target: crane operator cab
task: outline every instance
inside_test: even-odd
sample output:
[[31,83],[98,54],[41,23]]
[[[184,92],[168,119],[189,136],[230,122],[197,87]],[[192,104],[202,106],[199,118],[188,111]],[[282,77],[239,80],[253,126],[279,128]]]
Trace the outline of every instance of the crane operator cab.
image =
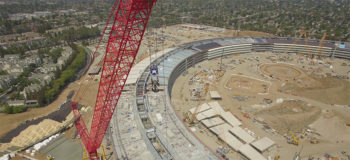
[[151,79],[152,89],[153,92],[157,92],[159,91],[158,86],[159,88],[159,82],[158,71],[158,67],[156,65],[152,65],[150,68],[150,75]]

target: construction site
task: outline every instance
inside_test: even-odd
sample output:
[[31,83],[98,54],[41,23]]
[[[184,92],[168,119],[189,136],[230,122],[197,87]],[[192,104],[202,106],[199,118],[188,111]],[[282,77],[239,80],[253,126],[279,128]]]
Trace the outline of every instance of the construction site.
[[[196,135],[211,149],[219,152],[229,159],[240,159],[240,153],[251,159],[275,158],[278,154],[282,159],[290,159],[300,152],[301,157],[322,158],[325,153],[346,159],[348,155],[344,155],[340,152],[348,152],[349,138],[349,128],[347,124],[349,117],[349,80],[326,75],[331,74],[348,77],[349,68],[347,60],[324,58],[324,64],[331,63],[333,69],[326,65],[318,63],[310,65],[307,56],[293,54],[281,55],[280,53],[264,52],[225,56],[223,59],[219,58],[199,63],[188,69],[187,73],[179,77],[174,84],[172,91],[172,103],[174,107],[191,130]],[[264,157],[249,157],[251,151]],[[259,148],[258,143],[266,144],[265,148]],[[221,70],[225,74],[218,74],[216,70]],[[336,101],[332,96],[339,96]],[[205,84],[209,86],[206,92]],[[315,68],[308,70],[302,68]],[[347,62],[346,66],[342,65]]]
[[[76,160],[100,157],[104,159],[177,160],[189,159],[194,160],[209,159],[262,160],[272,159],[276,160],[301,159],[350,160],[350,66],[350,44],[346,43],[339,47],[340,42],[326,41],[326,35],[320,40],[311,40],[305,38],[283,38],[260,32],[234,30],[195,24],[180,24],[176,25],[146,30],[138,51],[134,58],[135,63],[128,62],[127,72],[120,73],[120,82],[115,86],[103,86],[114,80],[112,74],[106,74],[117,67],[106,67],[111,61],[107,55],[108,34],[105,36],[87,74],[70,84],[52,104],[42,108],[34,108],[22,114],[0,116],[1,139],[0,150],[1,160],[10,159],[69,159]],[[92,51],[100,45],[97,38],[87,48]],[[101,108],[101,100],[111,99],[107,109]],[[111,89],[115,95],[103,94],[110,92],[106,88]]]

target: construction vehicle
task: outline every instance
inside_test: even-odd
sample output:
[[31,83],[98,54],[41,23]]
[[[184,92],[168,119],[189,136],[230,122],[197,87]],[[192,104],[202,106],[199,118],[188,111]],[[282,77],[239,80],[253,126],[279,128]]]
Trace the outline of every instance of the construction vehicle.
[[278,153],[274,158],[274,160],[279,160],[280,159],[280,155]]
[[[298,38],[297,37],[293,43],[293,45],[290,45],[285,52],[285,54],[289,52],[293,47],[300,39],[304,38],[305,42],[305,45],[308,46],[308,39],[307,35],[308,31],[306,30],[299,30],[300,34]],[[307,54],[309,54],[309,50],[308,48]]]
[[346,125],[346,126],[350,127],[350,123],[349,121]]
[[301,141],[297,139],[291,131],[289,132],[290,134],[292,136],[287,138],[287,142],[290,144],[299,145],[300,142]]
[[310,143],[313,144],[318,144],[319,142],[319,140],[314,138],[312,138],[311,140],[310,138]]
[[47,156],[47,160],[54,160],[55,158],[53,156],[49,155]]
[[299,152],[296,152],[294,157],[293,160],[301,160],[301,156],[300,155],[303,149],[303,146],[301,146],[301,148]]
[[327,35],[326,31],[323,35],[318,48],[318,58],[321,59],[322,57],[322,50],[323,52],[322,48],[324,47],[324,42]]
[[242,112],[244,118],[245,117],[246,118],[251,119],[250,115],[248,113]]
[[[95,51],[88,67],[90,67],[105,33],[109,33],[109,35],[102,66],[101,76],[91,125],[91,129],[88,129],[82,118],[76,103],[72,103],[71,106],[75,119],[75,125],[78,133],[87,152],[87,158],[91,160],[100,159],[102,156],[96,151],[99,149],[121,95],[130,71],[140,47],[148,22],[152,9],[157,0],[116,0],[110,14],[103,32],[100,38]],[[106,31],[113,16],[114,18],[110,32],[106,32]]]
[[206,96],[209,89],[209,84],[205,84],[204,87],[204,92],[203,94],[199,93],[197,95],[198,99],[198,103],[196,108],[195,109],[195,110],[191,116],[189,116],[189,118],[187,122],[190,124],[194,124],[196,117],[196,116],[198,113],[200,109],[200,105],[202,101],[202,98]]

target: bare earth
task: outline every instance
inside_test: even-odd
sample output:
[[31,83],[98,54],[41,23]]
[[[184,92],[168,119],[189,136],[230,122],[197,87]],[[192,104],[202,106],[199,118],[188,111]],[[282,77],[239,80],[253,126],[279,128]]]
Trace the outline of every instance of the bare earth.
[[[279,55],[271,53],[253,53],[236,56],[229,56],[223,59],[225,74],[217,80],[216,78],[207,78],[213,76],[214,70],[219,68],[220,59],[211,60],[210,62],[205,61],[188,70],[188,74],[184,76],[182,75],[176,80],[172,92],[172,103],[175,109],[185,116],[189,109],[198,105],[198,101],[193,101],[193,95],[189,92],[194,88],[201,88],[201,78],[209,85],[209,91],[216,90],[222,96],[222,100],[218,101],[224,109],[230,111],[242,121],[242,128],[246,128],[255,133],[255,138],[267,136],[278,145],[263,153],[267,157],[274,157],[277,153],[282,157],[279,159],[292,159],[296,152],[300,152],[301,146],[303,146],[302,157],[322,157],[326,153],[343,158],[348,158],[340,152],[345,151],[350,152],[349,146],[350,146],[349,138],[350,128],[345,125],[350,119],[350,92],[349,87],[350,81],[329,76],[331,72],[332,74],[348,76],[350,70],[348,66],[340,65],[343,63],[350,65],[349,61],[341,59],[324,59],[322,63],[329,63],[333,65],[332,69],[321,64],[310,65],[307,61],[305,63],[298,62],[296,58],[301,58],[307,60],[306,57],[293,55],[282,55],[285,57],[289,57],[290,61],[277,62],[268,57],[274,56],[278,58]],[[214,151],[220,146],[227,146],[202,125],[199,123],[193,127],[196,128],[195,134]],[[301,145],[297,146],[287,143],[286,137],[291,132],[300,140]],[[266,94],[256,94],[261,92],[262,85],[259,80],[270,83],[269,90]],[[237,152],[232,150],[227,156],[231,159],[241,159]],[[320,143],[316,144],[310,144],[312,138],[318,139]],[[211,101],[207,95],[201,103]],[[208,74],[198,74],[205,69]],[[246,78],[240,78],[234,77],[231,75],[238,75]],[[255,57],[259,57],[259,61],[251,60]],[[277,102],[278,99],[282,99],[282,102]],[[246,114],[251,118],[245,118]],[[272,103],[265,100],[269,99]]]
[[263,94],[268,93],[269,87],[270,87],[270,83],[267,82],[262,80],[254,79],[247,77],[235,75],[233,75],[227,82],[225,86],[226,87],[230,89],[232,89],[236,91],[248,92],[258,94]]
[[0,113],[0,137],[4,136],[7,132],[15,128],[20,124],[26,122],[24,121],[29,120],[37,118],[42,117],[56,110],[60,107],[60,105],[66,101],[66,97],[71,90],[77,87],[76,86],[75,84],[71,84],[65,89],[64,90],[60,96],[52,103],[44,107],[40,108],[31,108],[27,111],[23,113],[15,114],[8,114]]
[[318,107],[312,106],[302,101],[296,101],[293,100],[289,101],[285,101],[282,103],[274,106],[270,108],[265,109],[255,113],[255,116],[262,117],[268,125],[275,129],[281,134],[288,134],[289,131],[300,132],[306,127],[317,119],[318,119],[321,112],[321,109]]

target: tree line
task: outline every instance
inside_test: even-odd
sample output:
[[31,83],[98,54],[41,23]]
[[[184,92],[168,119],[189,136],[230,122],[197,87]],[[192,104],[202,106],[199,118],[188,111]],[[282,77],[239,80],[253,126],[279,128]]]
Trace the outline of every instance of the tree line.
[[54,46],[72,43],[72,42],[80,40],[85,40],[90,38],[94,38],[100,36],[100,32],[98,28],[99,27],[95,27],[89,28],[82,26],[84,27],[75,28],[71,28],[55,33],[47,33],[46,35],[47,39],[41,42],[36,42],[20,44],[12,45],[5,47],[0,47],[0,57],[3,57],[4,55],[11,54],[20,54],[25,55],[23,54],[27,51],[38,49],[42,49],[49,48]]
[[74,80],[74,75],[81,70],[84,66],[86,62],[86,54],[85,49],[81,46],[80,46],[73,43],[70,45],[73,50],[73,55],[71,59],[69,61],[69,65],[65,66],[62,70],[57,70],[55,74],[56,74],[56,79],[54,80],[48,85],[42,88],[40,91],[29,96],[30,98],[37,99],[40,105],[42,106],[50,103],[56,99],[57,97],[68,84],[73,80]]
[[[42,87],[43,88],[39,91],[26,96],[30,99],[37,99],[40,105],[35,107],[45,106],[55,100],[62,91],[70,82],[74,80],[74,78],[75,74],[81,70],[84,66],[86,62],[86,53],[84,48],[83,47],[73,43],[70,45],[73,50],[73,55],[69,61],[68,65],[65,66],[62,70],[58,70],[56,74],[57,75],[56,79],[46,86]],[[2,112],[4,113],[11,114],[25,112],[28,108],[24,106],[19,106],[15,107],[5,106]]]

